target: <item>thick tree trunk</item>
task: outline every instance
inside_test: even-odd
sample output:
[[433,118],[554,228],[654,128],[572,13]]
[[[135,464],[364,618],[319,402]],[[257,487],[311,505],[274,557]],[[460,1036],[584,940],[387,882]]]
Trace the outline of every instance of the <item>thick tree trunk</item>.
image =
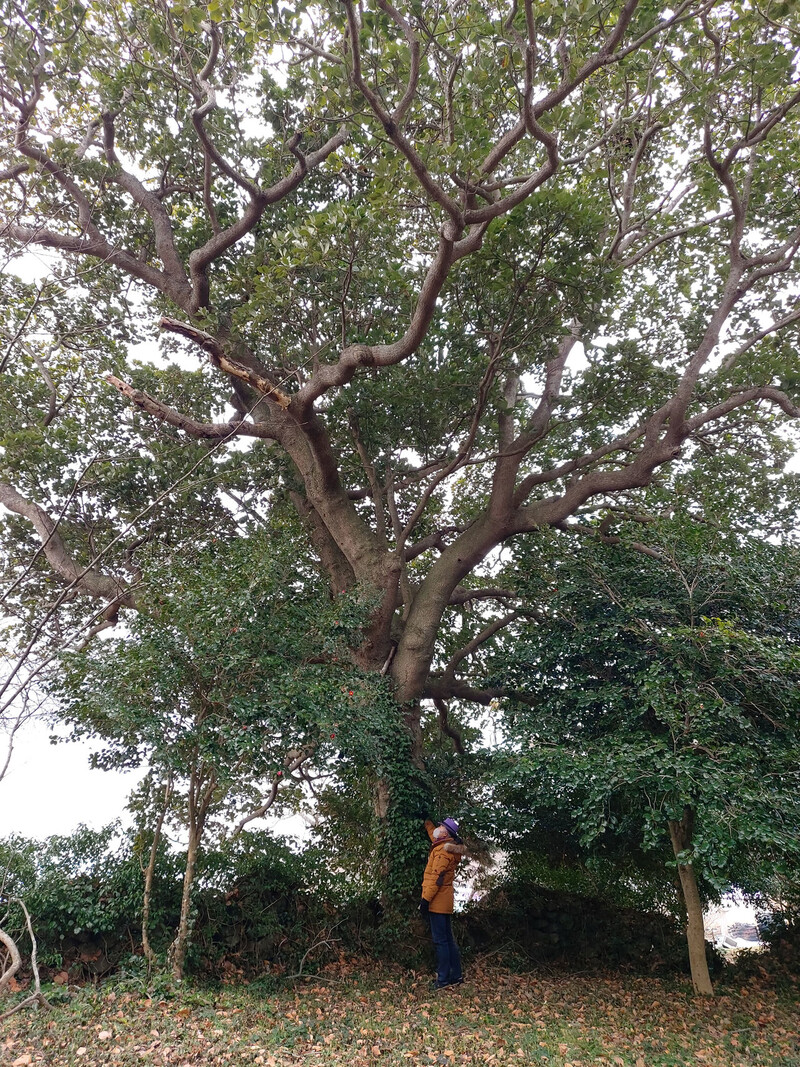
[[669,831],[674,853],[677,860],[680,884],[687,915],[687,938],[691,975],[695,993],[704,996],[713,996],[714,992],[709,973],[705,947],[703,912],[694,867],[691,862],[681,862],[679,857],[690,849],[692,844],[693,811],[686,807],[681,821],[669,820]]
[[423,738],[421,724],[421,708],[417,700],[411,706],[407,707],[405,715],[405,722],[410,738],[410,758],[412,764],[417,770],[424,771]]
[[473,570],[500,541],[502,532],[500,525],[487,519],[477,521],[443,552],[431,568],[414,597],[391,668],[391,674],[397,686],[397,699],[403,704],[410,704],[423,696],[443,616],[449,605],[452,594],[462,579]]

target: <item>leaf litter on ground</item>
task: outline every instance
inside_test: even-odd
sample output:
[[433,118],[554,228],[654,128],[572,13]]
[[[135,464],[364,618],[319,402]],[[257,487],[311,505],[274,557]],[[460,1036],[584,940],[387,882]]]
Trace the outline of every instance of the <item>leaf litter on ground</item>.
[[800,1008],[797,984],[774,985],[766,978],[723,987],[713,1000],[694,999],[689,984],[646,977],[511,972],[495,965],[475,964],[465,985],[433,993],[429,977],[395,968],[349,963],[328,968],[324,974],[280,987],[257,982],[211,988],[187,985],[151,995],[125,987],[125,982],[79,988],[49,1013],[20,1013],[9,1018],[0,1030],[1,1067],[143,1067],[360,1067],[377,1064],[453,1067],[464,1064],[532,1064],[553,1067],[800,1067]]

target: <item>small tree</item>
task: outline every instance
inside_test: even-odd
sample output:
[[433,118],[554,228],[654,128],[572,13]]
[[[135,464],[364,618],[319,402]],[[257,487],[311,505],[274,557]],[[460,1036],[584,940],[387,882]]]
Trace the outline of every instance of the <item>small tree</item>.
[[96,642],[84,651],[65,657],[65,672],[54,692],[76,735],[92,736],[102,744],[93,761],[100,767],[147,766],[150,792],[159,793],[150,858],[145,870],[145,910],[164,819],[188,835],[180,919],[171,955],[174,974],[181,978],[190,934],[192,888],[203,838],[213,819],[219,832],[238,830],[280,802],[297,802],[310,764],[322,767],[337,749],[337,721],[349,716],[353,730],[355,683],[347,656],[336,657],[339,669],[319,660],[318,643],[345,644],[348,622],[358,618],[359,608],[353,596],[333,606],[313,583],[282,567],[279,555],[274,551],[270,567],[253,572],[252,543],[243,542],[222,553],[213,545],[197,554],[191,567],[178,561],[161,565],[158,583],[140,594],[146,607],[132,620],[130,636]]
[[800,864],[798,765],[800,754],[800,654],[795,627],[800,581],[797,551],[746,540],[705,536],[706,553],[686,551],[684,531],[678,541],[650,532],[649,555],[601,546],[538,571],[555,585],[548,614],[522,633],[501,664],[536,707],[510,702],[504,705],[504,721],[513,758],[505,779],[526,786],[531,798],[530,820],[538,808],[557,806],[568,812],[582,846],[602,850],[604,842],[628,838],[648,851],[671,844],[688,921],[687,934],[693,984],[699,994],[713,993],[704,952],[702,894],[726,889],[745,865],[750,867],[749,884],[766,886],[775,863]]

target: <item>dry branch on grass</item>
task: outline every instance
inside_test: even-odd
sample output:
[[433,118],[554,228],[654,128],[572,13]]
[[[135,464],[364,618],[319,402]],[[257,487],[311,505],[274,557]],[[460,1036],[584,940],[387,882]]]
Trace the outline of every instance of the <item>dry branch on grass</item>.
[[[24,902],[19,898],[9,898],[9,903],[16,903],[23,912],[28,933],[31,943],[31,953],[30,960],[35,990],[28,996],[4,1012],[0,1016],[1,1021],[29,1006],[34,1005],[50,1010],[51,1005],[42,993],[37,958],[37,944],[29,912]],[[0,928],[0,941],[5,946],[7,953],[7,960],[5,968],[0,978],[0,996],[5,992],[11,981],[22,965],[22,958],[14,939],[4,930]]]

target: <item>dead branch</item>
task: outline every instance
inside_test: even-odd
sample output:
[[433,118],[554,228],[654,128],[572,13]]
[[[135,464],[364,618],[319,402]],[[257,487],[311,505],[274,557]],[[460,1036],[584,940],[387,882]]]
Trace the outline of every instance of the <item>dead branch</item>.
[[220,423],[200,423],[112,375],[107,375],[105,380],[131,401],[135,406],[162,421],[179,429],[196,438],[216,440],[226,440],[238,436],[247,436],[271,440],[275,435],[264,424],[247,422],[243,420]]
[[[29,1006],[34,1004],[47,1010],[51,1008],[50,1004],[41,992],[41,985],[37,959],[37,944],[28,910],[23,901],[16,897],[9,900],[18,904],[24,913],[28,933],[31,943],[31,967],[34,979],[34,992],[10,1009],[0,1015],[0,1021],[5,1019]],[[13,972],[6,971],[0,979],[0,994],[21,965],[20,954],[15,944],[8,934],[0,929],[0,940],[9,949],[13,968]]]
[[280,408],[287,409],[292,400],[278,388],[277,384],[255,371],[228,357],[221,342],[213,336],[187,323],[163,316],[158,323],[161,328],[185,337],[208,353],[214,365],[233,377],[247,384],[262,396],[277,403]]

